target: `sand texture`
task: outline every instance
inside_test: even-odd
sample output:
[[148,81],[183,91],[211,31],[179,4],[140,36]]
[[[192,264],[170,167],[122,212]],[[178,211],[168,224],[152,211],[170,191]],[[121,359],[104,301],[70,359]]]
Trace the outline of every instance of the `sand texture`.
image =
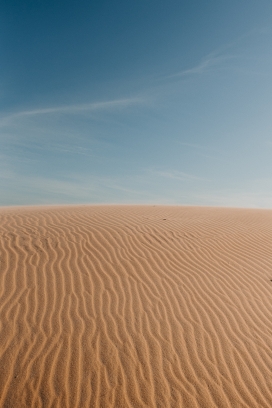
[[148,206],[70,206],[64,207],[1,208],[0,216],[0,406],[7,408],[57,407],[62,408],[142,407],[151,408],[186,407],[190,408],[237,407],[272,407],[272,210],[258,210]]

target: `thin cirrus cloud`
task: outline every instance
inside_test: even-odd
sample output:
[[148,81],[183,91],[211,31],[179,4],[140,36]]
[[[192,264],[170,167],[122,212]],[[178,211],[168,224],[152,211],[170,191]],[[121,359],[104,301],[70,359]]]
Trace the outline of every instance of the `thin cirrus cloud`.
[[216,53],[210,53],[202,60],[196,65],[188,69],[182,70],[173,74],[169,75],[168,78],[174,78],[183,77],[189,75],[197,74],[200,75],[206,72],[207,72],[213,68],[219,68],[226,65],[225,64],[226,62],[234,59],[236,57],[233,55],[216,55]]
[[[234,180],[228,175],[231,168],[223,165],[222,161],[232,163],[238,155],[227,143],[223,145],[218,135],[232,133],[232,128],[223,129],[217,115],[212,114],[225,96],[227,103],[223,106],[235,106],[235,87],[230,86],[231,94],[224,95],[228,89],[223,80],[227,70],[230,85],[240,77],[240,71],[233,76],[234,68],[246,66],[246,60],[235,56],[235,49],[228,45],[227,49],[212,52],[192,67],[175,73],[159,82],[152,81],[145,87],[132,94],[128,89],[123,98],[59,106],[46,106],[44,101],[40,101],[41,108],[23,106],[20,111],[13,111],[8,114],[3,112],[0,118],[2,149],[0,168],[0,181],[7,196],[6,203],[108,202],[154,202],[241,206],[269,206],[272,202],[265,185],[261,188],[251,184],[245,187],[245,180],[241,180],[239,192],[239,170]],[[227,122],[236,124],[234,112],[226,110],[223,114],[231,119]],[[209,98],[212,89],[214,98]],[[152,154],[155,145],[156,154]],[[226,178],[220,182],[222,175]],[[207,158],[202,161],[200,156]]]
[[150,174],[157,177],[161,177],[175,180],[184,181],[184,182],[189,181],[210,181],[210,180],[197,176],[183,172],[174,170],[163,171],[161,170],[150,170]]
[[214,151],[220,153],[221,153],[221,151],[215,148],[211,147],[209,147],[193,143],[182,142],[178,143],[183,146],[198,150],[207,151]]
[[[178,78],[187,76],[192,75],[201,75],[215,69],[230,68],[234,68],[234,66],[228,63],[232,61],[242,60],[243,55],[248,46],[248,44],[254,42],[257,38],[260,39],[267,35],[271,33],[271,28],[267,26],[268,27],[256,28],[246,32],[231,42],[226,44],[218,49],[211,52],[204,57],[199,63],[192,67],[172,74],[167,77],[170,78]],[[233,51],[238,48],[243,46],[243,52],[239,51],[239,54]],[[247,72],[248,67],[243,65],[242,71]],[[257,58],[254,56],[254,60]]]
[[[93,127],[91,120],[93,119],[92,114],[98,113],[100,120],[108,114],[125,114],[129,109],[148,105],[148,98],[134,96],[132,97],[95,102],[90,103],[48,107],[37,109],[27,109],[19,111],[0,117],[0,126],[1,130],[0,139],[3,143],[3,150],[5,146],[17,156],[18,151],[14,150],[16,146],[21,149],[29,149],[37,151],[46,149],[54,152],[58,152],[89,156],[93,154],[88,146],[83,146],[86,134],[88,134],[88,141],[90,132]],[[89,122],[87,127],[86,122],[80,120],[83,115]],[[105,146],[106,140],[100,140],[99,146]],[[61,118],[65,115],[65,121]],[[91,140],[95,140],[94,135]]]
[[222,190],[213,191],[205,193],[195,193],[191,200],[194,202],[198,202],[202,205],[221,206],[226,207],[259,208],[271,208],[272,202],[272,194],[264,191],[260,192],[251,191],[247,190],[241,191],[226,189]]
[[92,111],[117,109],[120,108],[125,108],[137,104],[142,104],[144,100],[139,98],[133,97],[135,98],[130,98],[113,100],[101,102],[97,102],[86,104],[72,105],[55,107],[49,108],[39,109],[35,110],[23,111],[17,114],[21,116],[28,116],[49,114],[60,113],[70,113],[68,114]]
[[220,162],[231,163],[231,161],[227,158],[226,157],[226,152],[223,153],[223,151],[213,147],[207,146],[191,143],[183,142],[179,142],[180,145],[194,152],[199,156],[217,161],[219,160]]
[[76,114],[92,112],[99,111],[109,111],[119,109],[123,109],[128,108],[135,105],[142,105],[147,103],[146,99],[138,97],[133,97],[127,98],[105,101],[99,102],[94,102],[85,104],[69,105],[50,107],[38,109],[26,110],[19,111],[6,116],[2,117],[0,121],[0,125],[5,126],[11,121],[22,118],[38,116],[60,114]]
[[[157,198],[156,194],[141,188],[135,188],[131,187],[131,178],[124,179],[119,177],[90,176],[81,174],[67,174],[65,178],[36,176],[30,175],[18,175],[17,173],[9,172],[0,177],[4,183],[8,183],[7,203],[10,202],[16,204],[18,200],[22,203],[27,205],[32,203],[37,204],[57,204],[61,202],[70,203],[87,202],[99,203],[103,202],[118,203],[132,203],[136,202],[141,203]],[[6,205],[5,199],[0,200],[1,205]],[[24,194],[27,190],[28,195]],[[16,194],[13,193],[16,189]]]

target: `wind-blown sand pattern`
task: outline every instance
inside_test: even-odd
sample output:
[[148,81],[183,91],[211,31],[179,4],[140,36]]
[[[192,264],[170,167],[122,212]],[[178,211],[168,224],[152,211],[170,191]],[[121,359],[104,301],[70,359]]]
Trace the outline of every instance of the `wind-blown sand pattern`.
[[80,206],[76,207],[34,208],[4,208],[0,210],[1,245],[0,290],[0,406],[5,408],[38,407],[80,408],[89,407],[188,407],[193,408],[232,407],[272,407],[272,211],[264,210],[144,206]]

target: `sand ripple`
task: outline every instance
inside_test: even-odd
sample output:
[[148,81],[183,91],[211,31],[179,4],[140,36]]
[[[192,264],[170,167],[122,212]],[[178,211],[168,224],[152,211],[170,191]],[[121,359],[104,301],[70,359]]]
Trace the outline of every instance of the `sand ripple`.
[[272,211],[181,207],[101,206],[80,206],[74,207],[0,209],[0,407],[57,407],[61,408],[112,407],[166,408],[171,407],[205,408],[222,407],[272,407]]

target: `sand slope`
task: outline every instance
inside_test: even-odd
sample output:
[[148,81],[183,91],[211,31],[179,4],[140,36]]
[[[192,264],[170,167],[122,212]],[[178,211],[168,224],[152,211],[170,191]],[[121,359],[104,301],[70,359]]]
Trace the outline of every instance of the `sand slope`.
[[0,407],[40,407],[79,408],[90,407],[198,407],[202,408],[223,407],[272,407],[272,281],[272,211],[176,207],[155,207],[81,206],[73,207],[0,209]]

